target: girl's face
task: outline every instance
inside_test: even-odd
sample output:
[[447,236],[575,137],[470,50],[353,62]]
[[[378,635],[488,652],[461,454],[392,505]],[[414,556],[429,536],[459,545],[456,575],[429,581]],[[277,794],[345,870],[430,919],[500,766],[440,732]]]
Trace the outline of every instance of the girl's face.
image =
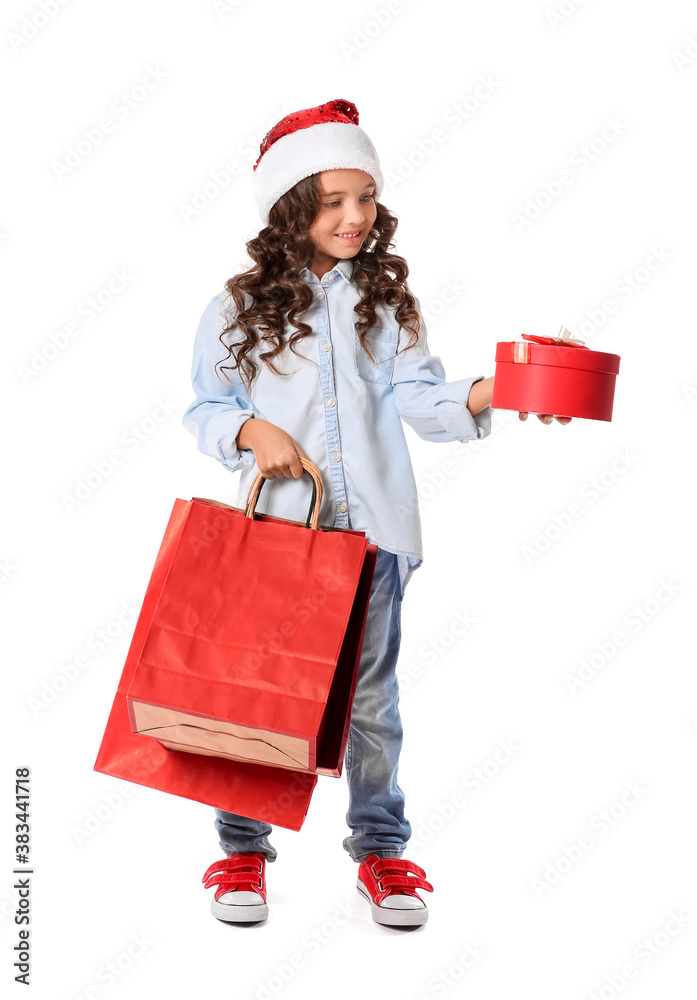
[[312,269],[320,277],[334,266],[339,259],[350,259],[359,251],[375,221],[377,213],[375,194],[375,183],[371,175],[364,171],[356,169],[334,169],[319,173],[321,193],[321,207],[308,234],[317,248]]

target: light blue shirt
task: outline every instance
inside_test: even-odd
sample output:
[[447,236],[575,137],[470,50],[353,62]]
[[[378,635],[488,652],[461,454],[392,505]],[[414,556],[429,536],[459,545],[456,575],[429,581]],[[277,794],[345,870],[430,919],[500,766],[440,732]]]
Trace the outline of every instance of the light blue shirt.
[[[484,375],[447,382],[440,358],[429,354],[423,317],[417,345],[400,354],[411,335],[394,320],[395,307],[377,308],[378,325],[368,334],[376,365],[362,348],[355,327],[354,309],[363,294],[352,279],[353,260],[342,260],[320,279],[306,267],[300,274],[314,291],[314,303],[301,318],[313,331],[294,346],[298,356],[286,349],[273,360],[279,371],[294,374],[276,375],[259,359],[257,347],[251,355],[260,367],[249,396],[237,371],[227,370],[221,381],[214,366],[228,351],[218,338],[227,324],[224,309],[234,316],[235,302],[225,290],[211,300],[200,321],[195,339],[192,374],[195,399],[184,412],[182,424],[197,437],[198,449],[216,459],[231,472],[242,469],[235,506],[242,508],[258,469],[252,449],[237,449],[236,436],[247,418],[262,418],[279,426],[295,439],[322,474],[324,488],[319,524],[362,530],[370,542],[398,555],[402,596],[413,571],[423,563],[421,526],[415,478],[401,420],[409,424],[422,439],[435,442],[466,441],[491,434],[491,407],[473,417],[466,405],[471,386]],[[305,474],[298,480],[280,475],[262,486],[256,511],[305,523],[312,495],[312,480]],[[223,338],[233,346],[243,338],[237,328]]]

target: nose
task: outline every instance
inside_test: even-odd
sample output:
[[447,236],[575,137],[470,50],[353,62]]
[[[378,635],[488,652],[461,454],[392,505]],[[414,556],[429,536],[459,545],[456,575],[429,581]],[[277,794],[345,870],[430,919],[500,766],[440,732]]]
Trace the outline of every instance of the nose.
[[365,215],[362,209],[358,209],[352,220],[346,226],[345,232],[363,228],[365,221]]

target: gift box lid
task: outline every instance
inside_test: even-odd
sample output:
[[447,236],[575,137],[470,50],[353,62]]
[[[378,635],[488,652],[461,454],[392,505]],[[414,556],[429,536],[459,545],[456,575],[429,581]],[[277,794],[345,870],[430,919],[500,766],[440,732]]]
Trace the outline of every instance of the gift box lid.
[[529,364],[586,370],[618,374],[620,363],[620,356],[610,353],[594,351],[582,345],[564,344],[551,338],[535,338],[531,335],[523,335],[524,341],[498,342],[496,346],[495,362],[503,362]]

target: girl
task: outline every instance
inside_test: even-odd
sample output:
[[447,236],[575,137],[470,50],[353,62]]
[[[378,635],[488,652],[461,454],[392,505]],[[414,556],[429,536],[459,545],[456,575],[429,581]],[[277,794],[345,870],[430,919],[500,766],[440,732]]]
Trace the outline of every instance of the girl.
[[[325,486],[319,524],[362,530],[378,549],[345,759],[350,802],[345,820],[351,831],[342,847],[358,865],[357,887],[378,923],[408,925],[425,923],[429,910],[415,889],[433,890],[423,869],[402,857],[411,833],[397,776],[402,737],[395,669],[399,650],[401,605],[406,584],[423,559],[416,483],[400,417],[426,440],[437,442],[482,438],[490,434],[492,379],[480,375],[447,383],[439,357],[430,356],[419,302],[408,289],[406,260],[389,252],[398,221],[379,200],[384,180],[373,143],[359,125],[356,105],[340,99],[286,116],[265,135],[254,170],[253,192],[265,228],[246,245],[254,266],[230,279],[205,310],[196,335],[192,372],[195,399],[183,416],[184,426],[197,436],[198,447],[232,472],[242,469],[236,506],[241,508],[257,471],[275,484],[261,493],[256,511],[304,522],[309,501],[308,482],[299,459],[307,458],[318,466]],[[206,887],[216,886],[211,912],[227,922],[259,920],[267,916],[265,861],[276,860],[269,823],[216,809],[215,826],[224,855],[203,874]]]

